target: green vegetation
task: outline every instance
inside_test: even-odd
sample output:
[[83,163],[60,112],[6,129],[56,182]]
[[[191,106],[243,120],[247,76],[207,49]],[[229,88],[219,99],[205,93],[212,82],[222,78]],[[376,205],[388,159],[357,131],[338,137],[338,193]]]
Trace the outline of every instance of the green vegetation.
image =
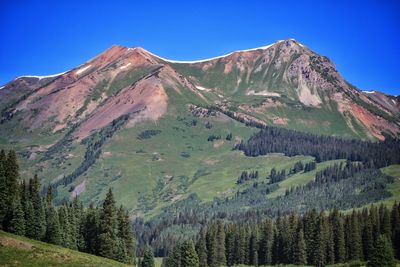
[[51,185],[47,189],[45,198],[41,192],[40,182],[37,175],[26,183],[24,179],[19,183],[19,167],[15,153],[12,149],[6,154],[4,150],[0,150],[0,229],[20,235],[73,249],[90,253],[127,263],[133,263],[135,255],[135,246],[133,233],[128,213],[121,206],[118,210],[110,188],[101,208],[95,208],[92,204],[86,211],[76,197],[73,202],[66,202],[55,209],[53,202],[53,193]]
[[[279,215],[275,220],[267,219],[260,222],[251,220],[239,223],[224,223],[220,221],[206,225],[195,239],[196,243],[196,252],[190,257],[196,259],[196,267],[200,261],[203,266],[233,266],[237,264],[247,264],[251,266],[256,266],[265,264],[269,265],[292,264],[301,265],[310,264],[314,266],[324,266],[337,263],[353,266],[380,266],[395,266],[394,253],[398,253],[400,244],[398,237],[400,233],[400,204],[396,204],[389,208],[384,206],[374,207],[360,211],[354,211],[350,214],[343,214],[334,208],[328,215],[324,212],[318,213],[314,208],[301,216],[293,212],[287,215]],[[186,250],[179,244],[172,249],[167,259],[167,266],[178,266]]]
[[80,266],[96,267],[101,266],[110,267],[129,266],[122,263],[108,259],[84,253],[54,245],[30,239],[5,232],[0,230],[0,266],[30,266],[34,267],[51,266],[63,266],[67,267]]

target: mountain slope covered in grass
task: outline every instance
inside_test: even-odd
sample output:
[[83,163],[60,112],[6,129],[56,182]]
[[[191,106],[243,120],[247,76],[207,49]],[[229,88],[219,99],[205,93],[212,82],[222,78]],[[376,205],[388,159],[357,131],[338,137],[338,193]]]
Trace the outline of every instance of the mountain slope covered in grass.
[[[131,216],[151,218],[170,205],[186,199],[194,193],[202,202],[209,202],[216,198],[233,197],[237,192],[250,187],[251,183],[237,184],[237,180],[243,171],[259,171],[259,181],[265,181],[272,168],[289,171],[298,160],[306,163],[314,160],[312,156],[300,154],[290,157],[278,153],[251,158],[232,148],[242,140],[247,140],[259,130],[254,125],[273,126],[326,135],[367,140],[382,140],[389,136],[396,137],[400,131],[398,98],[381,94],[363,92],[348,83],[337,71],[332,61],[293,39],[288,39],[260,48],[234,52],[228,55],[212,59],[192,62],[178,62],[161,58],[143,49],[114,46],[83,64],[60,75],[45,77],[20,77],[6,84],[0,91],[1,116],[0,133],[0,148],[15,148],[20,156],[24,178],[37,173],[45,186],[51,184],[55,189],[57,203],[78,196],[86,203],[98,203],[104,198],[108,187],[113,188],[118,202],[129,208]],[[274,194],[285,193],[282,189]],[[288,182],[297,179],[294,175]]]
[[118,262],[104,258],[53,245],[0,231],[0,266],[61,266],[88,266],[98,267],[96,266],[118,267],[129,266]]

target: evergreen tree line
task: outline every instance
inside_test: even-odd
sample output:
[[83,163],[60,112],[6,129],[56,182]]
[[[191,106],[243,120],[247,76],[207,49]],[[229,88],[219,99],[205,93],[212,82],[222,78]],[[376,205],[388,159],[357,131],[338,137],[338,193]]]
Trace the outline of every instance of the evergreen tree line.
[[[293,167],[291,167],[289,172],[288,175],[293,175],[300,172],[308,172],[314,170],[316,167],[316,162],[314,161],[304,164],[300,161],[299,161],[295,163]],[[287,175],[285,170],[278,171],[274,168],[272,168],[269,175],[266,179],[269,179],[269,184],[279,183],[287,178]]]
[[[314,209],[307,212],[303,215],[292,213],[278,216],[275,220],[268,219],[255,224],[228,223],[224,224],[220,221],[204,227],[195,239],[195,250],[191,241],[186,241],[175,246],[169,254],[165,261],[165,266],[170,267],[180,266],[203,267],[232,266],[239,264],[246,264],[255,266],[264,265],[290,264],[322,266],[329,264],[349,262],[349,261],[368,262],[368,266],[395,266],[394,256],[400,260],[400,204],[395,203],[391,209],[384,206],[365,208],[361,211],[354,211],[348,214],[341,213],[338,209],[334,209],[328,214],[323,211],[319,213]],[[189,266],[185,262],[190,262]]]
[[349,161],[345,162],[347,163],[341,162],[340,164],[336,164],[329,166],[322,170],[316,173],[315,180],[314,178],[314,183],[318,183],[323,184],[321,183],[335,182],[339,181],[343,179],[347,179],[353,176],[362,170],[370,168],[371,167],[367,164],[353,163]]
[[92,206],[84,210],[83,204],[76,198],[58,207],[53,206],[53,199],[52,186],[48,188],[46,195],[42,198],[40,182],[37,174],[27,182],[19,182],[19,168],[15,151],[11,150],[6,154],[4,150],[0,150],[0,229],[34,239],[101,256],[127,263],[134,263],[135,245],[133,231],[128,214],[122,207],[117,208],[111,189],[110,189],[101,207]]
[[243,171],[238,179],[236,183],[238,184],[242,184],[249,180],[256,179],[260,176],[259,175],[258,171],[253,171],[247,172],[249,171]]
[[279,183],[285,179],[286,179],[286,171],[284,169],[278,172],[275,168],[272,168],[270,172],[269,179],[269,184]]
[[309,172],[316,169],[316,162],[314,161],[310,162],[309,162],[305,164],[304,168],[304,172]]
[[245,155],[253,157],[270,153],[283,153],[288,156],[307,155],[315,157],[317,162],[338,159],[346,159],[351,161],[372,162],[377,169],[392,164],[400,163],[400,140],[386,137],[385,141],[379,142],[374,142],[351,139],[346,139],[330,136],[324,136],[290,130],[281,128],[266,126],[259,132],[250,137],[248,141],[237,144],[234,148],[244,151]]
[[[349,209],[370,204],[391,196],[390,192],[386,190],[386,185],[392,182],[394,178],[384,174],[379,170],[368,168],[361,168],[350,177],[343,179],[328,179],[324,182],[311,182],[303,186],[294,187],[285,194],[269,199],[267,195],[279,188],[277,184],[269,184],[265,181],[259,181],[257,186],[248,187],[229,197],[221,198],[216,198],[211,202],[205,203],[194,194],[163,209],[162,213],[152,218],[151,221],[145,222],[139,219],[135,220],[135,230],[139,245],[150,244],[157,256],[164,256],[171,250],[171,246],[181,238],[192,235],[200,231],[201,227],[217,220],[223,220],[229,222],[258,222],[266,217],[276,218],[280,213],[295,212],[302,214],[313,208],[320,210],[329,210],[335,207],[342,209]],[[346,173],[350,167],[346,168],[347,164],[342,164],[341,170]],[[354,168],[363,165],[354,162]]]
[[220,140],[221,139],[221,135],[219,135],[211,134],[207,139],[207,141],[212,142],[216,140]]

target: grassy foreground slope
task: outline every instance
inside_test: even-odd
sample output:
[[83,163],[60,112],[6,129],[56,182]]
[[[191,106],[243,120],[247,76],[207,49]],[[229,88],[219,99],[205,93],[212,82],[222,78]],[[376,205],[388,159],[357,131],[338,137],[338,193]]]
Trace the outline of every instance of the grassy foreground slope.
[[118,267],[129,266],[113,260],[108,259],[92,255],[49,244],[4,232],[0,230],[0,266],[33,266],[31,267],[40,266],[80,266],[95,267],[100,266],[109,267],[114,266]]

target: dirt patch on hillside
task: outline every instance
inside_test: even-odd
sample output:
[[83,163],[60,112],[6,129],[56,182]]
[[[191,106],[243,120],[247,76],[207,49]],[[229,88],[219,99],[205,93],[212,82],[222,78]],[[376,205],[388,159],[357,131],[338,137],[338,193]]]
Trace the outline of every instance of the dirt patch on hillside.
[[399,127],[395,125],[390,123],[382,118],[371,113],[371,112],[364,108],[356,104],[351,104],[350,107],[351,112],[355,118],[357,118],[370,132],[373,135],[380,140],[384,140],[385,138],[383,134],[382,133],[382,129],[386,129],[390,131],[394,134],[398,133],[399,131]]
[[224,143],[224,141],[222,140],[220,140],[215,142],[214,141],[213,146],[214,148],[218,148],[222,146]]
[[72,195],[73,199],[74,198],[78,196],[84,192],[86,188],[86,180],[85,180],[80,183],[80,184],[75,187],[71,195]]
[[26,242],[22,241],[7,237],[0,237],[0,244],[4,246],[14,247],[15,248],[25,250],[32,250],[33,246],[31,243]]
[[216,159],[207,159],[203,161],[205,164],[210,165],[214,165],[220,161]]
[[270,108],[283,107],[287,106],[285,105],[287,104],[280,102],[281,101],[274,99],[268,98],[261,103],[262,104],[255,105],[251,105],[243,104],[238,107],[241,109],[247,112],[256,112],[261,113],[266,112],[264,111]]
[[277,125],[287,125],[288,123],[288,119],[286,118],[278,117],[273,119],[273,123]]

